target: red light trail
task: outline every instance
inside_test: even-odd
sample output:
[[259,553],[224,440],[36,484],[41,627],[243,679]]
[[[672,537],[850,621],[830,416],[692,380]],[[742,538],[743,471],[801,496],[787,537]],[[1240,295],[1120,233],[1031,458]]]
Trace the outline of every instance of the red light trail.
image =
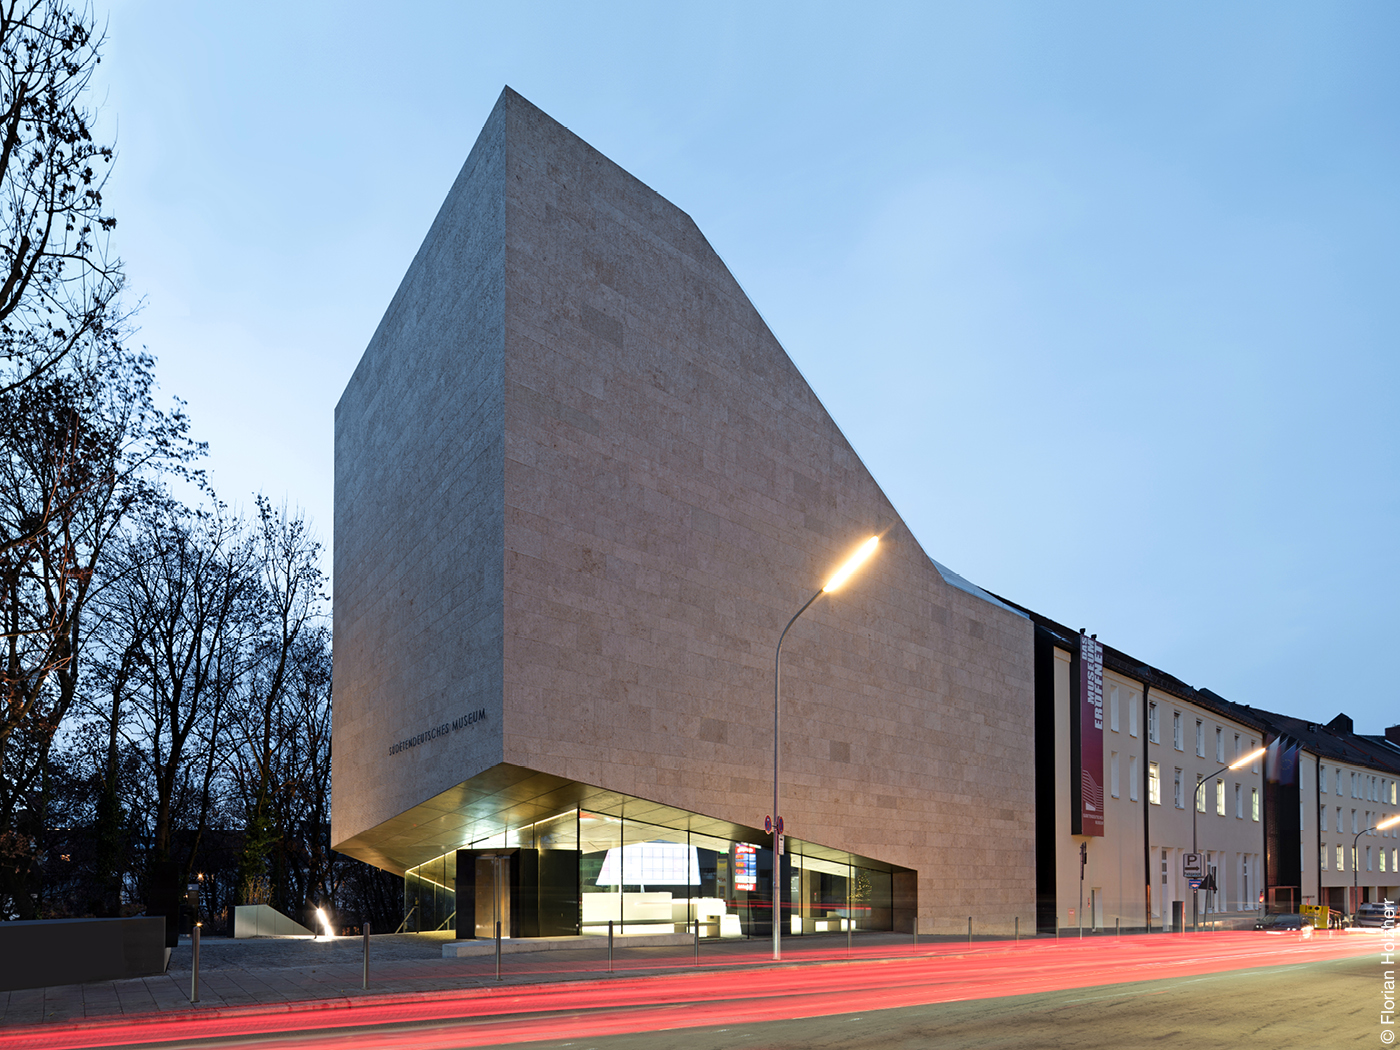
[[409,1047],[424,1050],[752,1023],[1054,991],[1316,961],[1362,954],[1378,949],[1372,938],[1351,935],[1300,940],[1246,932],[1192,935],[1158,935],[959,948],[943,944],[891,956],[889,947],[846,960],[826,950],[808,951],[779,966],[595,979],[578,982],[498,986],[492,988],[187,1011],[178,1014],[31,1026],[0,1033],[0,1048],[59,1050],[107,1046],[247,1039],[264,1048],[343,1046],[380,1050]]

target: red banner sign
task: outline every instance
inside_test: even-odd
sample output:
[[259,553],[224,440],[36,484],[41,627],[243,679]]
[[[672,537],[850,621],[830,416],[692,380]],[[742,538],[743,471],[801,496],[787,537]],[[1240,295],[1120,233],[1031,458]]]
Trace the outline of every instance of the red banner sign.
[[1080,634],[1080,646],[1077,731],[1078,735],[1078,792],[1075,835],[1104,836],[1103,683],[1103,647],[1097,640],[1085,634]]

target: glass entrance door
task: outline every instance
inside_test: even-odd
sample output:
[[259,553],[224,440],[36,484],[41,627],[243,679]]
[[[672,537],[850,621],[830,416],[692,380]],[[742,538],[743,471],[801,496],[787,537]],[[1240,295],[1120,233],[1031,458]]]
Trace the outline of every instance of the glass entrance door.
[[475,856],[476,924],[476,937],[493,939],[496,935],[496,922],[500,923],[502,937],[507,938],[511,935],[510,854],[479,853]]

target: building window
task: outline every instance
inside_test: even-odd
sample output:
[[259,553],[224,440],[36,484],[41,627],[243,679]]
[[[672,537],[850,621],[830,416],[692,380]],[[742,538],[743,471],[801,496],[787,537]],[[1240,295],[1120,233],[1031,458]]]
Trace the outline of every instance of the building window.
[[1160,778],[1159,765],[1155,762],[1148,762],[1148,802],[1153,805],[1160,805]]
[[1336,862],[1336,871],[1346,871],[1344,864],[1344,847],[1340,844],[1336,846],[1335,854]]
[[1366,865],[1366,871],[1373,871],[1372,846],[1368,845],[1365,849]]
[[1178,711],[1173,711],[1173,746],[1175,750],[1184,751],[1184,733],[1182,721],[1182,714]]
[[[1257,759],[1251,764],[1251,771],[1257,775],[1259,772],[1259,763]],[[1257,743],[1252,737],[1249,742],[1249,748],[1252,752],[1257,749]]]
[[1203,813],[1205,812],[1205,797],[1203,785],[1203,775],[1196,773],[1195,784],[1193,795],[1193,800],[1196,810]]
[[1320,830],[1324,832],[1328,830],[1328,818],[1327,820],[1328,808],[1325,804],[1319,807],[1319,812]]
[[1351,870],[1355,871],[1359,871],[1358,862],[1358,851],[1356,846],[1354,845],[1351,850]]
[[1384,847],[1379,850],[1379,869],[1383,874],[1387,869],[1386,865],[1387,857],[1387,851]]
[[1138,735],[1138,714],[1137,693],[1130,691],[1128,697],[1128,714],[1129,732],[1130,736],[1136,738]]
[[1351,811],[1351,830],[1353,834],[1358,834],[1360,830],[1358,819],[1358,812],[1354,807]]
[[1324,764],[1319,767],[1319,789],[1320,793],[1327,793],[1328,789],[1327,784],[1327,768]]
[[1156,703],[1149,701],[1148,708],[1148,723],[1147,727],[1148,739],[1151,743],[1160,743],[1158,707]]
[[1350,797],[1355,798],[1359,798],[1358,779],[1358,774],[1354,771],[1350,773]]
[[1251,787],[1251,808],[1252,820],[1256,822],[1260,821],[1260,802],[1259,789],[1256,787]]
[[1335,792],[1339,797],[1344,794],[1343,786],[1342,769],[1334,767]]
[[1235,813],[1236,817],[1242,819],[1244,816],[1243,805],[1242,786],[1238,783],[1234,784],[1235,806]]
[[1182,769],[1178,767],[1174,772],[1174,806],[1179,809],[1184,809],[1184,787],[1182,773]]
[[1226,816],[1226,808],[1225,785],[1223,780],[1217,779],[1215,785],[1216,807],[1217,816]]
[[1233,735],[1233,746],[1234,748],[1233,755],[1236,760],[1242,755],[1240,739],[1240,735],[1237,733]]
[[1223,763],[1225,762],[1224,751],[1224,733],[1222,728],[1216,726],[1215,733],[1216,755],[1216,761]]
[[1109,691],[1109,704],[1110,730],[1114,732],[1119,732],[1119,694],[1117,685],[1112,685]]
[[1324,845],[1320,851],[1320,866],[1321,870],[1328,870],[1328,861],[1329,859],[1327,847]]
[[1392,805],[1397,803],[1397,787],[1396,782],[1392,781],[1390,785],[1390,801]]
[[1342,807],[1336,807],[1336,830],[1341,834],[1344,830],[1343,810]]
[[1111,752],[1110,769],[1110,793],[1113,798],[1120,798],[1120,774],[1119,755],[1117,751]]
[[1198,757],[1205,757],[1205,738],[1203,722],[1198,718],[1195,723],[1196,739],[1196,753]]
[[1136,756],[1129,756],[1129,794],[1130,800],[1135,802],[1139,799],[1138,782],[1138,760]]

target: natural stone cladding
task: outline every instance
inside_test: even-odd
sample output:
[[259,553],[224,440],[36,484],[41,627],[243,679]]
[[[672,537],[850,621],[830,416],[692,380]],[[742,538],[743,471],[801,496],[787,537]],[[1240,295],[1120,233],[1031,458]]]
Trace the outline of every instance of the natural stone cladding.
[[[965,927],[968,914],[997,927],[1034,915],[1032,625],[1022,614],[948,582],[920,547],[691,218],[509,89],[505,89],[345,392],[336,413],[334,839],[343,842],[502,761],[754,827],[771,808],[773,651],[783,624],[860,540],[880,533],[880,552],[845,588],[816,602],[784,644],[783,812],[790,835],[916,870],[920,932]],[[389,755],[390,747],[480,710],[478,720]]]

